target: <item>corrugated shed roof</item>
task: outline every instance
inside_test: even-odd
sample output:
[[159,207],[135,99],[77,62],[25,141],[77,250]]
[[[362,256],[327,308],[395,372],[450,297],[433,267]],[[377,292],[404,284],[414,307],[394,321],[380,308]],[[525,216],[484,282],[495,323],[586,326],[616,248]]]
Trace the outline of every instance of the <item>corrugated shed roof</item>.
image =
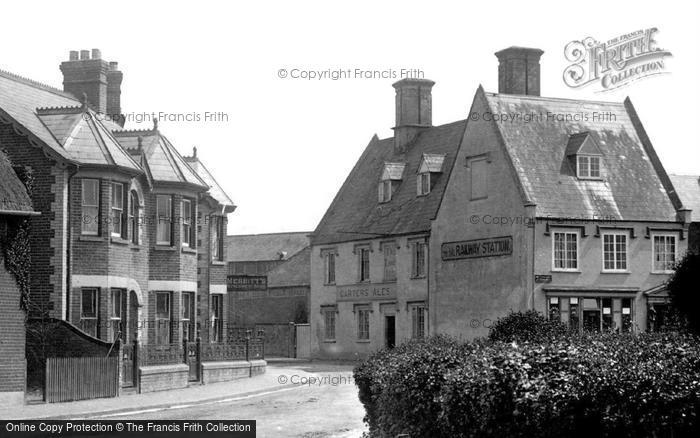
[[[151,130],[139,130],[117,131],[113,133],[118,142],[132,154],[141,156],[146,161],[152,180],[157,183],[183,183],[208,188],[207,182],[203,181],[179,153],[169,140],[156,129]],[[138,151],[139,136],[142,140],[141,151]]]
[[254,261],[263,261],[284,260],[288,259],[309,245],[309,232],[292,232],[290,233],[256,234],[250,235],[230,235],[226,236],[226,261],[231,262]]
[[[583,101],[528,96],[485,93],[491,111],[495,114],[545,115],[545,117],[503,119],[496,122],[528,200],[536,204],[536,213],[539,217],[580,218],[602,218],[620,220],[674,221],[676,215],[675,208],[662,180],[664,171],[655,166],[633,123],[632,117],[623,103]],[[586,132],[601,150],[603,179],[599,181],[578,179],[574,170],[565,155],[571,134]],[[547,117],[547,114],[581,116],[574,119]]]
[[[429,128],[420,133],[404,154],[395,151],[393,138],[380,140],[374,137],[370,142],[328,209],[313,235],[313,244],[323,244],[364,239],[385,236],[430,231],[430,222],[436,215],[460,144],[466,127],[466,121],[459,121],[450,124]],[[416,181],[418,170],[424,154],[445,155],[443,174],[436,176],[430,193],[425,196],[416,196]],[[391,201],[379,204],[376,194],[377,185],[380,181],[385,162],[399,162],[406,163],[403,180],[392,196]]]
[[208,194],[220,204],[225,207],[236,207],[233,202],[199,158],[195,156],[189,157],[184,155],[184,159],[194,170],[207,185],[209,188]]
[[306,247],[275,268],[268,272],[267,277],[268,287],[279,287],[306,286],[310,285],[310,267],[311,247]]
[[28,195],[24,185],[17,176],[10,162],[4,153],[0,150],[0,214],[10,212],[14,213],[25,212],[29,213],[33,212],[32,201]]
[[680,197],[684,208],[692,209],[692,221],[696,222],[700,222],[700,176],[696,175],[669,175],[670,178],[676,191]]

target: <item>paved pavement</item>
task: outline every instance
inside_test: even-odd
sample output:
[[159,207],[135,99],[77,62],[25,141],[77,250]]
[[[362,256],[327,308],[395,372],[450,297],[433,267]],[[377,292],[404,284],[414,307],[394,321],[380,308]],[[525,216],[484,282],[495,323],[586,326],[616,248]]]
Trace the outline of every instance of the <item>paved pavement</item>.
[[87,400],[78,402],[28,405],[0,410],[0,419],[36,419],[51,418],[66,419],[89,418],[170,419],[256,419],[260,437],[359,437],[365,429],[362,420],[364,411],[357,397],[357,389],[352,380],[352,364],[320,362],[275,361],[267,366],[267,373],[252,378],[206,385],[197,385],[184,389],[142,394],[132,394],[114,398]]

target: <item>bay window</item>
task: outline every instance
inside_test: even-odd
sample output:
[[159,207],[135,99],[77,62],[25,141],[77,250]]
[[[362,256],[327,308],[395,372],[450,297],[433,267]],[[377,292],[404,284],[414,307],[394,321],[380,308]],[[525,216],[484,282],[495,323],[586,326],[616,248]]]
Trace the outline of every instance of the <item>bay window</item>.
[[81,179],[82,197],[81,203],[82,211],[82,217],[81,234],[88,235],[98,235],[99,231],[99,180],[95,179]]
[[172,196],[168,195],[157,195],[156,199],[157,207],[157,230],[156,243],[159,245],[172,245]]

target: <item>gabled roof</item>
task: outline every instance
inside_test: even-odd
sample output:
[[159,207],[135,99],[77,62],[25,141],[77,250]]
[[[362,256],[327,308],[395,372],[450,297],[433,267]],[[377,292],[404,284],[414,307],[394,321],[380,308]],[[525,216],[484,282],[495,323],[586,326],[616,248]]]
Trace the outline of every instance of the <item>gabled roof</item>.
[[[436,215],[460,144],[466,127],[466,121],[460,121],[449,124],[428,128],[420,133],[404,154],[395,150],[393,137],[381,140],[374,136],[349,175],[313,234],[313,244],[325,244],[387,236],[426,232],[430,230],[430,222]],[[403,180],[392,196],[391,201],[379,204],[376,194],[376,185],[382,174],[385,162],[401,162],[407,164]],[[416,196],[416,181],[419,167],[425,153],[430,156],[444,155],[443,176],[435,178],[430,194],[424,196]]]
[[226,261],[231,262],[254,261],[265,261],[286,260],[294,255],[309,245],[309,232],[292,232],[290,233],[256,234],[248,235],[230,235],[226,236]]
[[281,287],[306,286],[310,286],[310,267],[311,247],[308,246],[292,256],[287,260],[274,268],[267,273],[267,283],[268,287]]
[[[189,186],[197,190],[208,189],[208,185],[183,158],[169,140],[155,127],[150,130],[132,130],[114,131],[113,133],[118,142],[133,155],[146,162],[148,167],[149,175],[154,183],[181,184]],[[141,146],[138,145],[141,140]]]
[[700,222],[700,176],[696,175],[669,175],[674,187],[682,202],[684,208],[691,209],[692,221]]
[[70,162],[86,165],[114,165],[133,173],[141,172],[139,167],[115,141],[109,132],[98,119],[93,111],[88,109],[79,101],[69,94],[54,88],[5,71],[0,71],[0,118],[4,114],[27,131],[28,134],[46,146],[50,152]]
[[392,180],[396,181],[401,180],[404,170],[406,166],[406,163],[392,163],[388,162],[384,164],[384,170],[382,174],[381,180],[383,181],[388,180]]
[[419,168],[418,172],[421,173],[429,172],[430,173],[441,173],[443,169],[443,165],[445,158],[445,154],[430,154],[424,153]]
[[[485,93],[479,88],[485,97],[490,111],[495,114],[584,115],[589,116],[561,120],[544,117],[518,118],[495,121],[523,191],[524,201],[536,204],[536,216],[541,217],[566,218],[596,218],[625,220],[676,221],[676,213],[673,189],[630,103],[599,102],[549,98],[534,96]],[[583,132],[597,144],[604,156],[602,165],[606,167],[606,178],[602,180],[579,180],[565,156],[571,135]],[[591,117],[595,113],[602,117]]]
[[601,150],[592,138],[589,132],[582,132],[580,133],[570,134],[565,153],[568,156],[580,154],[589,155],[602,155]]
[[30,214],[34,213],[31,200],[24,185],[17,176],[10,162],[4,153],[0,149],[0,214]]
[[236,206],[230,198],[218,183],[206,167],[196,155],[196,150],[192,157],[184,156],[183,158],[197,174],[207,185],[209,188],[208,194],[228,212],[232,212]]

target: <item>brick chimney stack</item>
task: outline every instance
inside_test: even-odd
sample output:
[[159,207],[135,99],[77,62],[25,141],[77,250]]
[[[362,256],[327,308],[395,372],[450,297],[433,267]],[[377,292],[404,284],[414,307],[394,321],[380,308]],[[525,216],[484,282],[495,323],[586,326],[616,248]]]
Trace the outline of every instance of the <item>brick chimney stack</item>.
[[512,94],[540,96],[540,66],[539,61],[541,56],[544,52],[540,49],[520,47],[513,46],[495,53],[499,61],[498,74],[498,92],[502,94]]
[[396,153],[404,153],[409,145],[421,131],[432,126],[432,96],[431,91],[435,82],[425,79],[410,79],[406,78],[392,84],[396,91],[395,103],[396,109],[396,124],[394,128],[395,147]]
[[123,126],[123,117],[121,117],[121,108],[120,99],[123,74],[118,68],[118,63],[103,60],[99,49],[92,50],[70,51],[69,60],[61,63],[60,68],[63,74],[64,91],[68,92],[79,98],[84,94],[86,94],[91,107],[97,112],[109,115]]

